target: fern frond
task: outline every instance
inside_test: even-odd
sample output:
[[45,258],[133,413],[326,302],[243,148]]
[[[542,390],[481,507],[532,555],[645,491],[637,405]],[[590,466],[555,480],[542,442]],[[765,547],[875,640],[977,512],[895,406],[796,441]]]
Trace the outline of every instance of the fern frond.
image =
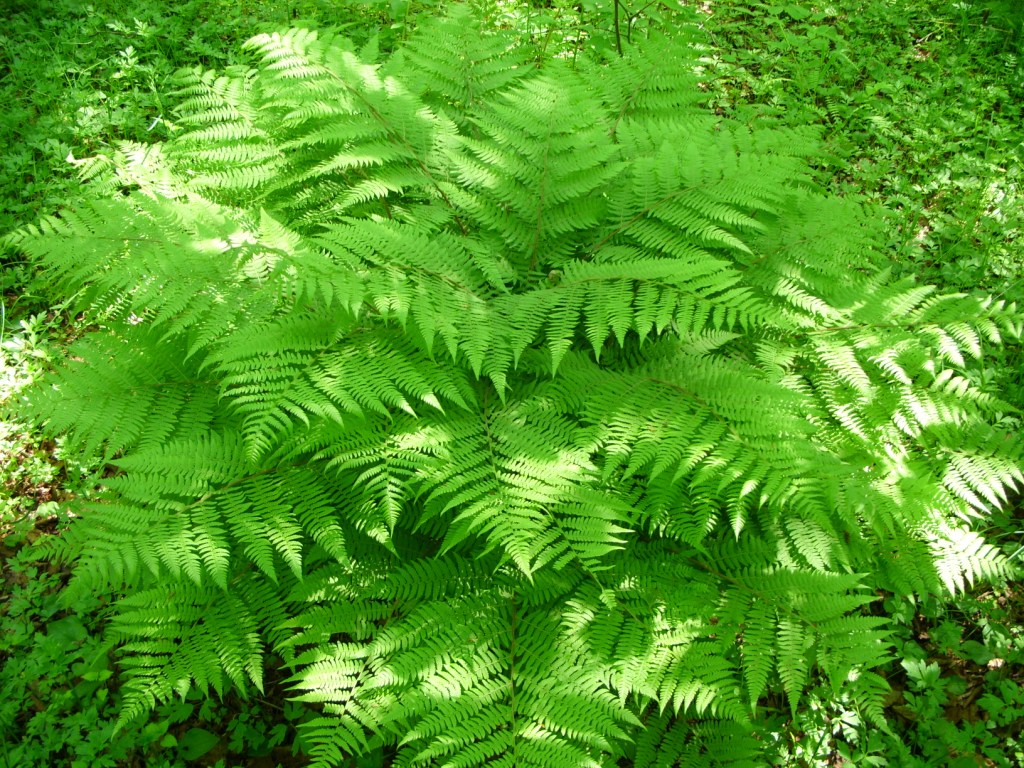
[[932,543],[935,566],[943,586],[952,594],[964,591],[981,579],[998,582],[1003,581],[1013,574],[1014,570],[1007,556],[995,546],[987,542],[976,532],[963,527],[945,529]]
[[[195,363],[183,365],[179,362],[187,355],[180,343],[164,341],[150,329],[124,323],[119,334],[93,334],[74,344],[69,351],[71,364],[47,376],[31,397],[29,404],[32,413],[54,430],[66,433],[86,456],[98,450],[108,459],[131,447],[151,448],[172,440],[192,438],[225,422],[219,413],[215,382],[199,375]],[[76,403],[76,411],[71,414],[59,405],[72,400]]]
[[404,77],[410,88],[435,110],[442,110],[461,127],[467,127],[473,114],[494,95],[502,92],[533,69],[529,61],[529,50],[518,45],[512,36],[503,31],[486,30],[468,9],[454,8],[449,15],[431,20],[419,27],[405,48],[390,63],[389,70],[397,77]]
[[216,589],[212,591],[179,586],[172,589],[157,587],[137,593],[119,602],[120,613],[112,620],[112,633],[124,640],[122,665],[128,677],[125,689],[125,703],[115,727],[122,728],[160,701],[165,701],[176,695],[183,697],[191,689],[222,694],[229,686],[243,693],[252,687],[263,690],[263,649],[254,612],[237,597]]

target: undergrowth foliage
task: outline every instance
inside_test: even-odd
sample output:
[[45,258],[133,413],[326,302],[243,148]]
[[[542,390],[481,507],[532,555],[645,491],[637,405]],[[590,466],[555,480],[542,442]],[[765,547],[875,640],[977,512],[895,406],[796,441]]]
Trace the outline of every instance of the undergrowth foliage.
[[988,424],[1009,408],[965,375],[985,347],[1022,332],[1016,307],[891,279],[879,266],[872,214],[820,191],[808,167],[817,147],[812,132],[731,123],[702,111],[686,34],[634,40],[621,59],[544,60],[514,37],[480,30],[467,14],[432,22],[382,64],[340,38],[299,29],[252,39],[259,66],[185,75],[175,138],[86,165],[90,183],[79,204],[12,237],[95,325],[30,398],[36,417],[111,467],[100,498],[81,504],[60,548],[75,565],[70,591],[113,594],[127,696],[122,725],[176,694],[260,690],[268,663],[286,668],[294,695],[322,713],[305,726],[316,766],[340,766],[350,755],[386,749],[394,766],[581,766],[756,765],[765,746],[756,732],[759,707],[778,692],[795,711],[806,685],[823,680],[847,693],[866,720],[882,727],[886,682],[871,670],[888,659],[887,622],[862,610],[878,593],[938,593],[1009,573],[1008,559],[970,529],[1022,479],[1019,444]]

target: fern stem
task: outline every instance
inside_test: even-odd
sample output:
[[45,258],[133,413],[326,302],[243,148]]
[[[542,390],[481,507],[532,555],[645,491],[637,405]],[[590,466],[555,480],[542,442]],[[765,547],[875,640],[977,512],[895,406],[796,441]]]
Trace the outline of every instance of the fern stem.
[[510,725],[513,749],[512,766],[519,765],[518,754],[517,719],[516,713],[517,699],[516,676],[516,639],[518,615],[516,601],[516,591],[512,590],[509,599],[511,610],[510,625],[509,623],[510,633],[509,660],[510,661],[509,674],[510,706],[511,721]]
[[613,15],[614,31],[617,53],[621,58],[623,55],[623,50],[621,40],[620,17],[620,4],[619,0],[613,0],[613,5],[614,11]]

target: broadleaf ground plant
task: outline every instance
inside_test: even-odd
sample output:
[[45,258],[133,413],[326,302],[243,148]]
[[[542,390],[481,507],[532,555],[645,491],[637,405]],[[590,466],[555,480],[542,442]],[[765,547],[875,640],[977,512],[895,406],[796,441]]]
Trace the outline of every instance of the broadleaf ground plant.
[[1009,560],[971,529],[1022,480],[1019,443],[990,423],[1008,406],[968,376],[973,360],[1021,331],[1022,315],[1007,303],[940,291],[887,274],[874,215],[819,188],[809,165],[818,150],[814,132],[727,120],[704,111],[687,28],[633,36],[622,50],[545,59],[514,34],[483,30],[466,11],[426,24],[382,62],[340,37],[298,29],[252,39],[259,65],[183,76],[173,138],[85,165],[91,183],[77,204],[10,238],[95,327],[30,397],[37,419],[110,469],[100,496],[81,504],[59,547],[75,569],[68,594],[110,594],[125,686],[121,725],[178,696],[261,690],[268,664],[285,669],[294,696],[318,713],[301,726],[315,765],[334,766],[364,754],[396,766],[759,765],[770,746],[759,734],[759,712],[777,696],[795,713],[808,686],[828,686],[868,722],[884,728],[889,623],[860,610],[878,594],[937,594],[1010,573]]

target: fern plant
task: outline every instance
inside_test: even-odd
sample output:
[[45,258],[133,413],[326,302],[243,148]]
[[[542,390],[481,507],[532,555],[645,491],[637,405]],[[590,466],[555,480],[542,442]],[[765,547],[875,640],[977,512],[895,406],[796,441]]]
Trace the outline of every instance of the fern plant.
[[177,136],[160,146],[124,146],[117,161],[95,160],[80,204],[12,236],[94,326],[30,400],[36,416],[111,468],[99,498],[81,504],[60,546],[75,568],[70,590],[114,595],[127,702],[121,724],[174,695],[260,690],[268,664],[286,669],[293,695],[317,710],[304,735],[316,766],[342,766],[350,756],[385,749],[393,766],[761,765],[760,714],[771,697],[795,711],[811,678],[844,688],[868,720],[884,728],[886,621],[862,610],[879,593],[933,593],[1008,574],[1007,559],[970,529],[1022,479],[1018,442],[988,425],[1007,406],[971,379],[969,361],[1023,325],[1015,306],[888,279],[870,212],[821,192],[809,167],[818,149],[811,132],[736,124],[704,112],[685,35],[636,39],[620,59],[543,60],[510,34],[481,29],[465,11],[430,24],[385,62],[371,62],[342,38],[301,29],[253,38],[257,67],[183,75]]

